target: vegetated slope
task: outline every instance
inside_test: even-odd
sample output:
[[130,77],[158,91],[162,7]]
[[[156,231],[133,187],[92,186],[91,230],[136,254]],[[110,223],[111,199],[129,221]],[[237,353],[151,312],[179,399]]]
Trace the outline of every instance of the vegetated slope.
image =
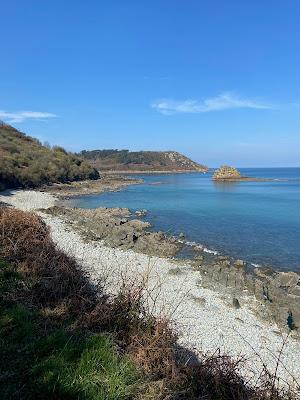
[[205,172],[208,168],[205,166],[197,163],[185,156],[175,151],[145,151],[131,152],[128,150],[96,150],[88,151],[84,150],[79,154],[86,159],[92,166],[101,171],[163,171],[167,172],[178,171],[196,171]]
[[0,189],[16,187],[34,187],[55,182],[65,182],[77,180],[91,179],[95,179],[99,178],[99,173],[90,165],[81,158],[72,154],[57,146],[50,148],[42,145],[38,140],[26,135],[9,125],[0,122]]

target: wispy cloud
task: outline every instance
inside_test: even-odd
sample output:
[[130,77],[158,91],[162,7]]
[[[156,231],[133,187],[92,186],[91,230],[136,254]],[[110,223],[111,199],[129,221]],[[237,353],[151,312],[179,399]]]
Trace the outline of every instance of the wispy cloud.
[[150,106],[155,109],[162,114],[169,115],[177,113],[204,113],[229,109],[237,109],[241,108],[256,109],[271,109],[276,108],[271,104],[265,103],[252,99],[244,98],[237,95],[233,93],[227,92],[229,93],[223,93],[215,97],[205,99],[201,101],[193,100],[177,101],[169,99],[163,99],[155,101]]
[[0,119],[8,123],[20,123],[25,121],[26,120],[45,120],[49,118],[53,118],[57,116],[55,114],[46,112],[28,111],[7,112],[7,111],[0,110]]

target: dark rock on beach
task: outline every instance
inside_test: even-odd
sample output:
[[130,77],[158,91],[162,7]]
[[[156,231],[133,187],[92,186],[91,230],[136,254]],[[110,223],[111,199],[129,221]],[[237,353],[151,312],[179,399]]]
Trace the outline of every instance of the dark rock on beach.
[[5,208],[10,207],[10,205],[4,202],[0,201],[0,208]]

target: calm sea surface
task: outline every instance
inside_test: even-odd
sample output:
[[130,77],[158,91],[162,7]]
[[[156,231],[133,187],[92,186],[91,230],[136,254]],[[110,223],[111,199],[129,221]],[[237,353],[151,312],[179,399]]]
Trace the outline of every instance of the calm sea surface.
[[280,269],[292,269],[300,271],[300,168],[281,168],[261,169],[241,169],[243,175],[279,179],[279,181],[259,182],[217,183],[212,182],[210,173],[204,174],[199,173],[170,175],[145,175],[141,177],[146,181],[141,185],[131,186],[120,192],[85,196],[71,201],[75,207],[94,208],[102,206],[113,207],[127,207],[132,210],[147,209],[149,213],[146,219],[152,223],[155,230],[163,230],[174,234],[185,233],[188,240],[200,243],[211,249],[257,264],[271,265]]

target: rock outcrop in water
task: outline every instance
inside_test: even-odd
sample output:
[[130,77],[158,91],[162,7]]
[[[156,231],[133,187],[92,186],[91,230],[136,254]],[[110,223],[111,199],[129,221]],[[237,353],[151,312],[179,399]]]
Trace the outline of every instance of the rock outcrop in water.
[[213,176],[213,180],[219,181],[228,180],[237,180],[242,178],[241,174],[240,173],[236,168],[228,166],[224,165],[226,166],[221,166],[220,168],[216,170]]

